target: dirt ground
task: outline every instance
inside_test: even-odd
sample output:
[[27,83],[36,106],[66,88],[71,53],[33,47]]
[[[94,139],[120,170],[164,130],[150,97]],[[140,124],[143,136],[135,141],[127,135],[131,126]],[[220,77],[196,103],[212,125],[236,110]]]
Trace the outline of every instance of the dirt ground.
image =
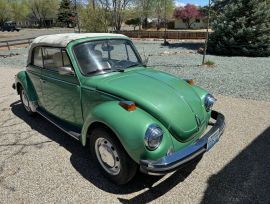
[[226,130],[220,141],[211,151],[206,154],[193,171],[183,170],[161,177],[146,176],[138,173],[133,181],[124,186],[115,186],[102,176],[97,167],[91,163],[88,149],[83,147],[75,140],[59,130],[40,116],[33,118],[25,113],[16,93],[11,87],[18,69],[0,67],[0,203],[81,203],[85,202],[98,203],[144,203],[152,201],[156,203],[269,203],[270,181],[270,129],[270,102],[243,99],[220,95],[216,96],[218,100],[215,109],[222,112],[226,117]]

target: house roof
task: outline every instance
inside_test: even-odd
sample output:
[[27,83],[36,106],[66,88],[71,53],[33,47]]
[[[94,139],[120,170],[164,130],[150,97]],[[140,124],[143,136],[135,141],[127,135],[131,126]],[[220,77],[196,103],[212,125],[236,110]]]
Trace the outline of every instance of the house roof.
[[45,46],[62,47],[66,47],[70,42],[78,39],[87,38],[91,38],[102,37],[106,38],[121,37],[127,37],[125,36],[120,34],[104,33],[65,33],[61,34],[56,34],[46,35],[40,36],[34,39],[29,48],[29,52],[27,62],[27,64],[29,64],[31,60],[31,54],[34,47],[41,46]]

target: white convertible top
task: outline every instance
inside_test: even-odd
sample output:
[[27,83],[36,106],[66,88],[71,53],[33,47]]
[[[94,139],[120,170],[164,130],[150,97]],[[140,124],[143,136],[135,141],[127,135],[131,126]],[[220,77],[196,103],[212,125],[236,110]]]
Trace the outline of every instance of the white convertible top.
[[66,47],[68,43],[75,40],[85,38],[108,37],[108,38],[119,37],[127,37],[125,36],[120,34],[104,33],[64,33],[62,34],[55,34],[39,36],[40,37],[35,38],[29,47],[29,49],[27,63],[28,65],[31,61],[31,54],[34,47],[41,46],[63,47]]

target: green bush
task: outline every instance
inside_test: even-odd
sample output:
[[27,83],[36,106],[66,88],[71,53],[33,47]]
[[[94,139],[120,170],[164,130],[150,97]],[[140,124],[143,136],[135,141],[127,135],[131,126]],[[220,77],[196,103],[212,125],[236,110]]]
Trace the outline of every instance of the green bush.
[[254,57],[261,56],[270,56],[270,0],[237,0],[229,2],[231,4],[225,4],[224,8],[217,18],[213,23],[212,28],[214,31],[209,37],[208,48],[208,52],[221,55],[242,56],[250,56]]

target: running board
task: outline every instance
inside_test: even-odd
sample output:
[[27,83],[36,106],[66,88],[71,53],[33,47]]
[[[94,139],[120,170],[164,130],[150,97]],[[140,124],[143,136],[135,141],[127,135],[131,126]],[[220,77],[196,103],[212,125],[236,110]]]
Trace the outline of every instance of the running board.
[[47,112],[40,108],[37,108],[36,111],[39,114],[50,122],[63,131],[72,137],[78,140],[80,140],[81,135],[79,129],[79,128],[69,125],[63,124],[65,123],[61,121],[55,117],[47,113]]

